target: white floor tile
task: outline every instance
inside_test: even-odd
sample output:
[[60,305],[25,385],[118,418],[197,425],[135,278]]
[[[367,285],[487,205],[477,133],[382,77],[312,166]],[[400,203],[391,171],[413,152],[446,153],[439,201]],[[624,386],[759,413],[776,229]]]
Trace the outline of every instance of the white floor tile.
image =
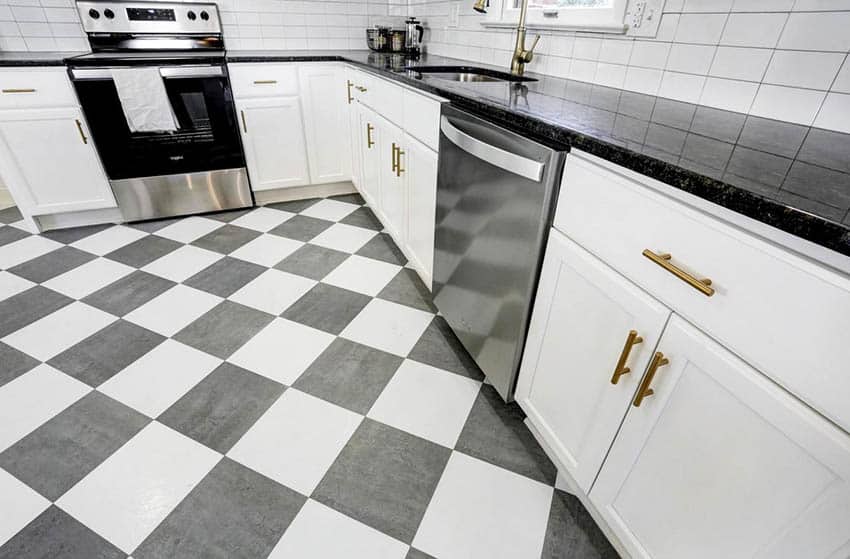
[[30,281],[5,271],[0,271],[0,301],[13,296],[34,286],[34,283]]
[[225,225],[224,223],[213,219],[197,216],[181,219],[181,220],[154,233],[158,236],[184,243],[189,243]]
[[454,447],[479,391],[480,382],[421,363],[405,360],[385,388],[369,412],[369,417],[450,448]]
[[46,509],[50,505],[49,501],[10,474],[0,469],[0,515],[0,548],[8,540]]
[[241,304],[275,315],[279,315],[313,287],[317,282],[307,278],[274,269],[269,269],[234,293],[230,299]]
[[336,223],[312,239],[309,243],[349,253],[353,253],[360,249],[364,245],[379,232],[371,230],[340,223]]
[[85,395],[91,390],[87,385],[47,365],[43,364],[0,387],[0,408],[3,418],[0,422],[0,453],[4,450]]
[[402,305],[379,299],[373,299],[342,332],[342,337],[398,355],[406,357],[432,320],[432,315],[423,311]]
[[222,360],[173,340],[167,340],[162,343],[100,386],[98,390],[152,417],[157,417],[218,366]]
[[232,221],[231,224],[242,227],[252,229],[257,231],[266,232],[270,230],[291,218],[294,214],[284,211],[264,207],[260,207]]
[[115,321],[117,317],[81,302],[76,301],[3,338],[3,342],[24,352],[42,361],[46,361],[63,351],[76,344]]
[[175,334],[207,312],[223,300],[219,297],[184,285],[176,285],[128,314],[124,318],[129,321],[169,337]]
[[104,258],[98,258],[51,279],[42,284],[46,287],[76,299],[80,299],[120,279],[133,272],[135,268]]
[[0,269],[7,269],[45,254],[62,247],[62,244],[45,237],[37,236],[30,236],[8,244],[0,246]]
[[182,282],[211,265],[224,256],[218,253],[190,245],[186,245],[154,261],[141,269],[147,272],[177,282]]
[[328,199],[324,199],[301,212],[301,215],[333,221],[338,221],[350,214],[360,206],[357,205]]
[[295,240],[281,237],[274,235],[266,235],[264,234],[240,247],[230,254],[230,256],[258,264],[263,266],[270,267],[275,265],[301,247],[305,243]]
[[512,559],[520,557],[541,557],[553,491],[552,487],[454,451],[451,456],[413,541],[414,547],[442,559]]
[[407,553],[407,545],[330,508],[315,501],[308,500],[298,514],[270,554],[268,559],[285,559],[297,557],[304,559],[322,559],[336,557],[344,557],[348,559],[403,559]]
[[353,255],[348,258],[323,279],[323,283],[326,283],[375,297],[397,274],[401,270],[401,266],[396,265],[369,258]]
[[127,553],[132,552],[214,466],[221,459],[218,453],[154,421],[145,428],[58,500],[57,505]]
[[362,419],[360,415],[294,389],[288,389],[283,394],[237,443],[227,456],[305,495],[311,494],[356,429]]
[[69,245],[74,247],[97,255],[102,256],[133,242],[143,237],[147,236],[147,232],[121,225],[117,225],[104,230],[79,240]]
[[285,319],[277,318],[233,354],[227,361],[287,385],[291,385],[318,356],[328,347],[335,337],[330,334]]

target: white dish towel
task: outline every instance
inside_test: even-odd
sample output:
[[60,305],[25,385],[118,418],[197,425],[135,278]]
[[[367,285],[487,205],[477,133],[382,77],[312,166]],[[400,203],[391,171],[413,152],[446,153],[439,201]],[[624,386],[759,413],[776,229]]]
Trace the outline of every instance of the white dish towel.
[[125,68],[111,70],[112,77],[129,127],[132,132],[151,132],[176,131],[178,127],[176,119],[165,89],[163,81],[158,68]]

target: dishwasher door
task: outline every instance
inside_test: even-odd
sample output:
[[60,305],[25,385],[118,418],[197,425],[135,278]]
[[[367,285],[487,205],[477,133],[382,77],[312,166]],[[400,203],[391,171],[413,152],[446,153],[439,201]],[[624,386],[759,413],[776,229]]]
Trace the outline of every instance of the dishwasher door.
[[433,287],[435,304],[457,336],[505,401],[512,399],[525,340],[545,244],[552,221],[553,207],[564,163],[564,154],[452,107],[444,107],[441,114]]

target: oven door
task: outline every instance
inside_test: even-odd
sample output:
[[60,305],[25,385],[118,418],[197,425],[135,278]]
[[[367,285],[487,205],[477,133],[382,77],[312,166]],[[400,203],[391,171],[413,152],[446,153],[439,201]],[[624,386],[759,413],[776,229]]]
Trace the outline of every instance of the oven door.
[[159,67],[171,105],[178,122],[178,130],[174,132],[130,132],[109,68],[72,68],[70,73],[94,141],[110,180],[191,173],[245,167],[229,83],[224,65],[175,65]]

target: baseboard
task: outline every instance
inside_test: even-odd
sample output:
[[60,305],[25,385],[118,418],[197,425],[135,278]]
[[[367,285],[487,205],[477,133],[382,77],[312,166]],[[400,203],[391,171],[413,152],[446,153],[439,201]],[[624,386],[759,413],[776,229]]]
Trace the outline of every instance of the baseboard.
[[7,189],[0,187],[0,209],[10,207],[16,205],[10,193]]
[[42,231],[85,226],[109,223],[122,223],[124,220],[118,208],[107,208],[102,209],[33,216],[37,221],[39,226]]
[[274,203],[311,198],[332,196],[357,193],[356,189],[351,181],[344,181],[342,182],[286,188],[254,192],[255,201],[259,205],[264,205]]

